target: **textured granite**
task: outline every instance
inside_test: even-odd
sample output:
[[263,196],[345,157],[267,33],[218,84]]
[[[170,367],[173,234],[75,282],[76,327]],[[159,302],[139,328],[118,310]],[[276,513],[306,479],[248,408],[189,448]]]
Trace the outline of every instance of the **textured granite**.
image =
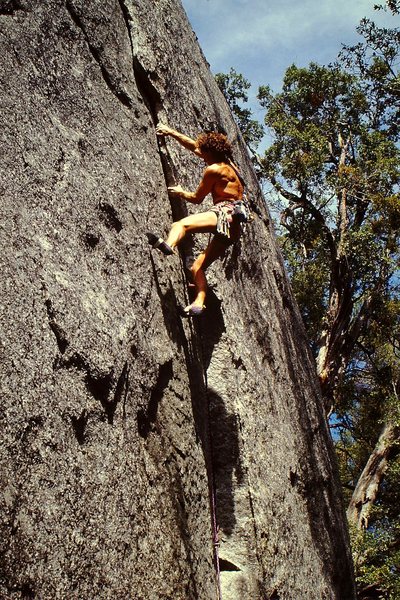
[[[179,0],[0,0],[1,161],[0,188],[2,194],[0,228],[2,286],[0,291],[1,401],[0,598],[177,600],[218,598],[209,493],[215,486],[223,599],[326,599],[351,600],[354,595],[350,557],[333,451],[321,404],[313,364],[272,231],[272,227],[247,154],[225,102],[215,84]],[[166,185],[178,182],[193,190],[203,171],[199,160],[170,139],[158,144],[154,127],[159,120],[194,136],[204,129],[223,128],[234,142],[235,156],[247,181],[256,215],[241,244],[211,268],[207,315],[198,323],[182,322],[175,306],[188,300],[185,260],[207,243],[207,235],[185,243],[182,255],[167,259],[148,250],[145,231],[166,232],[173,219],[200,209],[169,200]]]

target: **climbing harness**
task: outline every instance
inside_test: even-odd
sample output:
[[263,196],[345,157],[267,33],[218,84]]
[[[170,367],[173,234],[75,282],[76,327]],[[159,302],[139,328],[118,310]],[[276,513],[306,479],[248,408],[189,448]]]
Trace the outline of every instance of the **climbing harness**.
[[215,213],[217,217],[216,233],[224,238],[227,242],[234,243],[238,238],[231,240],[231,227],[235,218],[240,226],[240,233],[243,233],[245,226],[252,218],[248,203],[244,197],[240,200],[230,201],[222,201],[212,207],[210,211]]
[[244,192],[242,199],[234,202],[234,206],[232,216],[237,218],[238,221],[243,225],[248,223],[252,218],[248,201],[246,196]]
[[233,161],[229,161],[229,166],[233,169],[244,189],[242,199],[233,202],[233,211],[232,215],[237,218],[237,219],[241,224],[243,226],[252,220],[253,216],[250,208],[250,204],[245,189],[246,185],[244,180],[238,170],[232,162]]
[[234,202],[230,201],[222,201],[212,207],[210,211],[215,213],[217,217],[216,233],[230,240],[230,227],[232,223],[233,219],[234,206]]

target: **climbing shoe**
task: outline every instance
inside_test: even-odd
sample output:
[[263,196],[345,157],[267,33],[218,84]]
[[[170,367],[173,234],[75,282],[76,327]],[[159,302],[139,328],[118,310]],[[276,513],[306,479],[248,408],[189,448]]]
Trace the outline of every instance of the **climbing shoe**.
[[206,307],[204,305],[201,307],[193,305],[190,305],[186,307],[179,306],[179,313],[182,317],[186,318],[190,318],[202,316],[204,312]]
[[170,255],[174,253],[173,249],[159,236],[153,233],[149,232],[145,235],[147,235],[148,241],[152,248],[160,250],[164,255]]

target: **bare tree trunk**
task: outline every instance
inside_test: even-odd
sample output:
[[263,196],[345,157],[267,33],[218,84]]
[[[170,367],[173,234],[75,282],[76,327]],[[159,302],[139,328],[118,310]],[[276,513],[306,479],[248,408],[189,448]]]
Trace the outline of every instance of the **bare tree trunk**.
[[343,371],[343,348],[348,338],[348,333],[351,328],[352,313],[354,304],[351,289],[351,274],[349,270],[346,257],[337,258],[332,274],[331,290],[328,310],[325,322],[325,327],[320,337],[319,350],[316,360],[317,370],[326,404],[328,409],[333,403],[333,391],[337,383],[339,374]]
[[388,465],[388,459],[391,451],[399,438],[399,429],[390,423],[386,423],[383,428],[374,450],[371,454],[359,478],[347,511],[347,516],[350,524],[354,525],[359,529],[367,529],[371,510],[376,500],[381,482]]
[[[347,258],[347,249],[346,244],[349,224],[347,214],[347,189],[343,187],[338,198],[338,224],[339,238],[336,247],[331,246],[331,277],[329,305],[326,318],[326,325],[320,339],[320,347],[317,359],[317,371],[321,384],[324,397],[327,404],[333,405],[333,390],[343,366],[342,351],[350,327],[354,303],[352,287],[352,275]],[[345,141],[339,132],[338,140],[341,150],[338,165],[338,174],[339,176],[346,163],[350,141],[350,134]]]

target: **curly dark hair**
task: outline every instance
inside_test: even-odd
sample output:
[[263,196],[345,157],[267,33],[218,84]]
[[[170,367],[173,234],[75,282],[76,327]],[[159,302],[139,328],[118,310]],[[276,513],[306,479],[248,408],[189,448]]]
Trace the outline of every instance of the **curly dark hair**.
[[223,161],[227,160],[232,159],[232,147],[226,136],[224,134],[215,132],[206,132],[208,133],[203,133],[198,136],[196,141],[197,145],[201,151],[207,152],[211,152],[218,160]]

